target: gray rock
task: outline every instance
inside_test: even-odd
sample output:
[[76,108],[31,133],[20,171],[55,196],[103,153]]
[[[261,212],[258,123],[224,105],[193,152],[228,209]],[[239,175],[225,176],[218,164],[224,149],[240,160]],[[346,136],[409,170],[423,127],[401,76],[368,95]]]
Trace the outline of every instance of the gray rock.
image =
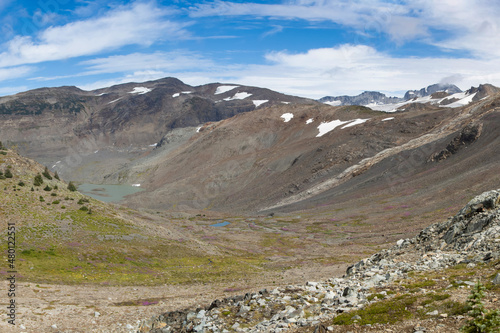
[[500,273],[497,273],[497,274],[493,280],[492,279],[492,283],[497,285],[500,284]]

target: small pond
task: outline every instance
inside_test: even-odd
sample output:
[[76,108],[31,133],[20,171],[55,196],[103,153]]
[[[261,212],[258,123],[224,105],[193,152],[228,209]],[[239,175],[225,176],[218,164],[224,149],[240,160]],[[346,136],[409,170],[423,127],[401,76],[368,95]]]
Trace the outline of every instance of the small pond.
[[125,196],[139,192],[145,190],[137,186],[125,185],[114,185],[92,184],[79,184],[78,187],[78,191],[91,197],[104,202],[117,202],[122,200]]
[[230,224],[230,222],[226,221],[222,222],[220,222],[209,226],[216,227],[221,227],[226,226]]

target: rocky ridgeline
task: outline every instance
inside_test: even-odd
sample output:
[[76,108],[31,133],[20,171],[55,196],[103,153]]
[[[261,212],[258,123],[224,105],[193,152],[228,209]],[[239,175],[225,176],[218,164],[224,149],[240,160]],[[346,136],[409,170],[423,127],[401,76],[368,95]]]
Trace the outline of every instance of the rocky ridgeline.
[[[443,269],[461,263],[467,263],[467,267],[473,268],[478,262],[486,262],[500,257],[500,190],[483,193],[472,200],[455,216],[443,223],[434,224],[423,230],[415,238],[399,240],[395,246],[377,253],[349,267],[344,277],[321,282],[308,282],[304,285],[296,285],[261,291],[214,301],[204,309],[191,309],[169,312],[142,322],[138,332],[169,333],[178,332],[284,332],[297,327],[309,326],[315,332],[333,331],[333,327],[325,327],[320,324],[340,313],[361,308],[377,300],[377,298],[369,301],[370,289],[376,286],[380,287],[406,277],[409,271],[426,271]],[[500,284],[500,276],[495,278]]]

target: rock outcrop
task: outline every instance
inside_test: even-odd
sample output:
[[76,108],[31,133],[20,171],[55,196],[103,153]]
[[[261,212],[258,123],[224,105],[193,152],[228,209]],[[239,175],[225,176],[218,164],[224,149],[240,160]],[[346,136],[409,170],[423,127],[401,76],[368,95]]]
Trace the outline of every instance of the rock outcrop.
[[349,267],[344,277],[321,282],[308,282],[304,285],[295,285],[256,292],[215,301],[203,308],[169,312],[142,322],[139,332],[167,333],[178,332],[284,332],[297,327],[310,326],[315,332],[332,331],[333,327],[325,327],[322,323],[340,313],[361,308],[375,301],[373,297],[369,297],[371,288],[390,284],[394,280],[406,277],[408,272],[438,270],[461,263],[467,263],[473,267],[475,262],[487,262],[500,257],[500,190],[493,190],[479,195],[472,200],[453,217],[444,222],[431,225],[411,239],[401,239],[392,248],[381,251]]

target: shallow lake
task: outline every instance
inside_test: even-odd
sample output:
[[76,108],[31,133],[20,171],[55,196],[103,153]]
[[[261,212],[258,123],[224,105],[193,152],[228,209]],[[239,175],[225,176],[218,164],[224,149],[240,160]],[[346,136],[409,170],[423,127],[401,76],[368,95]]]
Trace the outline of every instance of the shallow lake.
[[230,222],[226,221],[222,222],[221,222],[214,224],[213,224],[209,226],[216,227],[220,227],[225,226],[230,224]]
[[139,187],[128,185],[114,185],[92,184],[79,184],[78,187],[78,191],[91,197],[104,202],[117,202],[123,199],[127,195],[133,194],[144,190]]

